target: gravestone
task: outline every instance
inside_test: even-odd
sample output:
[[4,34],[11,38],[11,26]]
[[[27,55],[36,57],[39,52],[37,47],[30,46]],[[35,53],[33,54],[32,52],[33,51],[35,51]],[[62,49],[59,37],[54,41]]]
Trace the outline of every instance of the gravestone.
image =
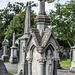
[[11,63],[18,63],[18,59],[17,52],[17,47],[15,45],[15,33],[13,33],[13,44],[11,48],[11,55],[9,61]]
[[3,51],[2,59],[4,62],[8,62],[9,60],[9,56],[7,54],[7,47],[8,43],[6,39],[4,39],[3,43],[2,41]]
[[7,70],[2,60],[0,58],[0,75],[9,75]]

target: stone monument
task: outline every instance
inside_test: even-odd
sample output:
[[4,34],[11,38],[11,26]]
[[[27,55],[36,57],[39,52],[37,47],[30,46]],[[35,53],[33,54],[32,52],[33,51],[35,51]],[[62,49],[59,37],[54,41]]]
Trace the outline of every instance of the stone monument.
[[18,75],[22,75],[20,74],[24,75],[27,75],[27,65],[26,61],[27,63],[26,58],[26,53],[24,51],[24,47],[26,47],[26,44],[29,37],[30,31],[30,6],[29,6],[25,9],[27,9],[26,12],[25,25],[24,31],[24,35],[23,36],[19,38],[20,42],[20,53],[18,67]]
[[0,58],[0,75],[9,75],[7,70],[2,60]]
[[55,0],[39,0],[40,2],[40,10],[38,15],[35,19],[36,25],[37,23],[37,28],[30,28],[31,24],[30,23],[30,8],[29,4],[27,7],[26,14],[25,25],[24,34],[20,39],[19,37],[20,41],[20,57],[18,67],[18,75],[57,75],[57,62],[59,58],[59,52],[58,54],[59,48],[59,46],[54,34],[54,32],[52,28],[48,28],[48,24],[50,21],[49,17],[46,15],[45,10],[45,1],[49,2],[53,2]]
[[15,33],[13,33],[13,44],[11,48],[11,55],[9,61],[11,63],[18,63],[18,59],[17,52],[17,47],[15,45]]
[[72,48],[71,46],[72,53],[72,57],[70,70],[71,71],[75,72],[75,46],[73,46]]
[[7,47],[8,43],[6,39],[4,39],[3,43],[2,41],[3,51],[2,59],[4,62],[8,62],[9,60],[9,56],[7,54]]

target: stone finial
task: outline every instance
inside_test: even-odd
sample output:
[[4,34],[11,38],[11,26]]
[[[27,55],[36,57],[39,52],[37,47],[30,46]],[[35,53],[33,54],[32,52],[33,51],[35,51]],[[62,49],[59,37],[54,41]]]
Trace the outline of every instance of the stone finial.
[[29,33],[30,29],[30,24],[31,26],[30,21],[30,6],[27,6],[26,10],[26,14],[25,23],[25,27],[24,32],[25,34]]
[[13,46],[15,46],[15,33],[13,33]]

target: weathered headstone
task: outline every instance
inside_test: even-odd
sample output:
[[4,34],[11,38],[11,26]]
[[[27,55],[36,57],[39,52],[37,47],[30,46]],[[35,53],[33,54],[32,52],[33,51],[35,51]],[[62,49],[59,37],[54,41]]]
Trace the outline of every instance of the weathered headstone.
[[2,60],[0,58],[0,75],[9,75],[7,70]]
[[13,44],[11,48],[11,55],[9,61],[11,63],[18,63],[18,59],[17,52],[17,47],[15,45],[15,33],[13,33]]
[[7,47],[8,43],[6,39],[4,39],[3,43],[2,41],[3,51],[2,59],[4,62],[8,62],[9,60],[9,56],[7,54]]

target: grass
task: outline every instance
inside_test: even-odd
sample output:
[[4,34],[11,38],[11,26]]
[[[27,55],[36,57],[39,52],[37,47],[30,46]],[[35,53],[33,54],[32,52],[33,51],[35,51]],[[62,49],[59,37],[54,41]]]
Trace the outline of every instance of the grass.
[[70,69],[71,65],[71,63],[70,59],[69,59],[65,61],[61,61],[60,63],[61,67],[66,69]]
[[[10,64],[9,62],[3,62],[6,64]],[[19,65],[17,64],[12,64],[13,65]]]
[[10,72],[8,72],[9,75],[14,75]]

